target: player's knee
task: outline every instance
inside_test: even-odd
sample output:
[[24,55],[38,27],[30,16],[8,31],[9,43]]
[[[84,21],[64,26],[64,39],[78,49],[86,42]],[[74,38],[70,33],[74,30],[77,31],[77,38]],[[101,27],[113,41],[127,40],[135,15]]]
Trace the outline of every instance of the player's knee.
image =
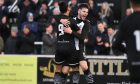
[[62,70],[63,74],[68,74],[69,72],[69,67],[68,66],[64,66]]
[[80,61],[80,66],[82,69],[84,71],[88,69],[88,66],[86,61]]
[[62,70],[62,65],[56,65],[56,72],[61,72]]

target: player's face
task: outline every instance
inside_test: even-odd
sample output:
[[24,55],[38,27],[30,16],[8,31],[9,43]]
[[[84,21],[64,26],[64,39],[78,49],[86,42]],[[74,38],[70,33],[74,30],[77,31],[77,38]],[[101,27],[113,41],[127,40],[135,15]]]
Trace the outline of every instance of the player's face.
[[83,9],[79,9],[78,12],[79,15],[82,20],[85,20],[88,14],[88,9],[86,8],[81,8]]

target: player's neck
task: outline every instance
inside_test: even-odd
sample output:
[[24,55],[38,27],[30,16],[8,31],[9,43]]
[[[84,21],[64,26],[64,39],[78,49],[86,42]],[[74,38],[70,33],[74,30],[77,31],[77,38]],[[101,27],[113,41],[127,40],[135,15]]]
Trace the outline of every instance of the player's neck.
[[77,18],[80,19],[82,18],[78,15]]
[[82,17],[78,15],[77,18],[81,20],[85,20],[86,19],[82,19]]
[[64,15],[69,16],[69,13],[67,12],[65,13],[62,14]]
[[133,11],[135,12],[139,12],[140,10],[140,5],[134,5],[132,4]]

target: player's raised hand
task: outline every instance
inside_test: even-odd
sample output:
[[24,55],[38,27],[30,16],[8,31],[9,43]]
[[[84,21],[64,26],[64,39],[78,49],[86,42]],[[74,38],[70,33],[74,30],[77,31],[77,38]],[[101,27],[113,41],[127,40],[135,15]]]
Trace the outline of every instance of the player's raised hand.
[[67,19],[61,19],[60,21],[65,27],[69,27],[70,23],[71,22]]

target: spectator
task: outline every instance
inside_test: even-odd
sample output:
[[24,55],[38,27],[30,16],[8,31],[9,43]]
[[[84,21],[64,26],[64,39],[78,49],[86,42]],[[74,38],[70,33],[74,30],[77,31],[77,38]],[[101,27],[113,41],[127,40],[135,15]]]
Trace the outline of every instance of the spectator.
[[8,14],[7,8],[8,7],[4,6],[4,2],[6,2],[4,0],[0,0],[0,34],[4,41],[5,42],[10,34],[10,29],[9,31],[10,28],[8,27],[8,23],[7,12]]
[[107,33],[107,29],[106,31],[105,26],[103,22],[98,22],[97,25],[98,30],[95,35],[97,36],[95,36],[96,40],[95,53],[95,54],[102,55],[108,55],[109,53],[109,39]]
[[10,34],[10,28],[8,27],[7,18],[5,15],[1,20],[2,20],[0,23],[0,34],[4,41],[5,42],[6,41]]
[[59,3],[58,5],[59,1],[58,0],[54,0],[53,4],[51,4],[53,5],[48,8],[51,10],[52,13],[55,8],[59,8]]
[[47,22],[49,18],[49,14],[50,16],[48,5],[46,1],[45,1],[41,3],[41,7],[39,8],[37,16],[37,19],[40,23],[40,21]]
[[[3,20],[2,19],[6,14],[7,16],[7,11],[8,13],[7,8],[5,5],[4,6],[5,1],[6,0],[0,0],[0,20]],[[1,22],[2,21],[0,21],[0,22]]]
[[29,12],[27,14],[27,21],[22,24],[22,29],[21,29],[22,31],[25,25],[31,26],[28,28],[32,28],[30,29],[32,33],[36,35],[37,38],[38,32],[38,23],[34,21],[34,17],[33,13]]
[[42,2],[41,6],[38,11],[37,21],[38,23],[38,34],[39,32],[38,40],[41,41],[42,40],[42,36],[44,31],[43,31],[45,24],[45,22],[46,24],[49,18],[49,11],[48,13],[49,10],[47,5],[48,5],[46,1],[45,1],[43,2]]
[[[24,18],[26,17],[28,12],[32,12],[32,13],[36,14],[37,8],[40,8],[38,7],[39,5],[39,4],[38,0],[20,0],[20,1],[18,5],[18,6],[20,10],[20,12],[18,16],[18,27],[21,28],[22,23],[26,21],[27,19],[28,18]],[[34,16],[35,16],[35,15],[34,14]]]
[[91,28],[90,33],[93,35],[91,36],[95,36],[95,34],[97,30],[97,22],[99,19],[99,14],[98,16],[99,10],[99,8],[96,4],[95,0],[88,0],[89,7],[90,9],[89,8],[89,13],[87,17],[87,18],[90,22],[91,26],[90,30]]
[[[38,11],[37,18],[36,17],[38,24],[38,29],[37,34],[38,32],[37,37],[36,41],[37,40],[38,41],[42,41],[43,31],[44,33],[45,22],[46,24],[49,19],[50,12],[48,6],[47,2],[45,1],[44,0],[41,4],[41,6]],[[37,54],[41,54],[41,49],[42,45],[37,45],[35,46],[36,48],[36,52]]]
[[11,28],[11,34],[8,38],[5,44],[5,52],[3,53],[8,54],[17,54],[17,37],[18,29],[16,27],[12,27],[14,28]]
[[59,15],[60,13],[59,7],[55,7],[57,8],[54,8],[52,13],[54,14],[52,15]]
[[88,3],[90,8],[89,13],[87,18],[89,19],[92,26],[95,26],[96,25],[98,20],[99,20],[99,14],[98,16],[99,10],[99,8],[96,4],[95,0],[88,0]]
[[77,16],[78,6],[78,1],[76,0],[71,0],[70,6],[71,4],[71,9],[70,16],[72,17],[76,17]]
[[46,31],[43,35],[42,42],[43,40],[43,54],[49,54],[54,55],[55,53],[56,44],[57,38],[56,37],[56,33],[53,32],[53,28],[52,24],[48,23],[45,27],[45,31]]
[[35,36],[31,31],[31,29],[29,25],[24,25],[24,27],[22,33],[19,35],[18,40],[18,51],[19,49],[18,53],[21,54],[34,54],[34,48],[35,50],[34,44],[35,40]]
[[109,41],[110,45],[109,43],[110,50],[109,54],[112,55],[114,55],[112,48],[113,39],[116,33],[115,29],[114,28],[110,26],[109,28],[108,26],[107,33],[109,37]]
[[107,2],[103,2],[101,6],[100,13],[99,11],[100,20],[101,20],[107,23],[107,24],[111,24],[109,25],[113,24],[113,12],[108,3]]
[[[28,20],[22,24],[22,29],[20,30],[23,30],[25,25],[28,25],[30,29],[30,31],[33,35],[34,33],[35,39],[35,41],[40,41],[41,39],[41,29],[40,27],[40,31],[39,33],[38,22],[34,21],[34,17],[33,13],[29,12],[27,14],[27,18]],[[40,45],[36,45],[35,48],[35,50],[37,54],[41,54],[41,46]]]

